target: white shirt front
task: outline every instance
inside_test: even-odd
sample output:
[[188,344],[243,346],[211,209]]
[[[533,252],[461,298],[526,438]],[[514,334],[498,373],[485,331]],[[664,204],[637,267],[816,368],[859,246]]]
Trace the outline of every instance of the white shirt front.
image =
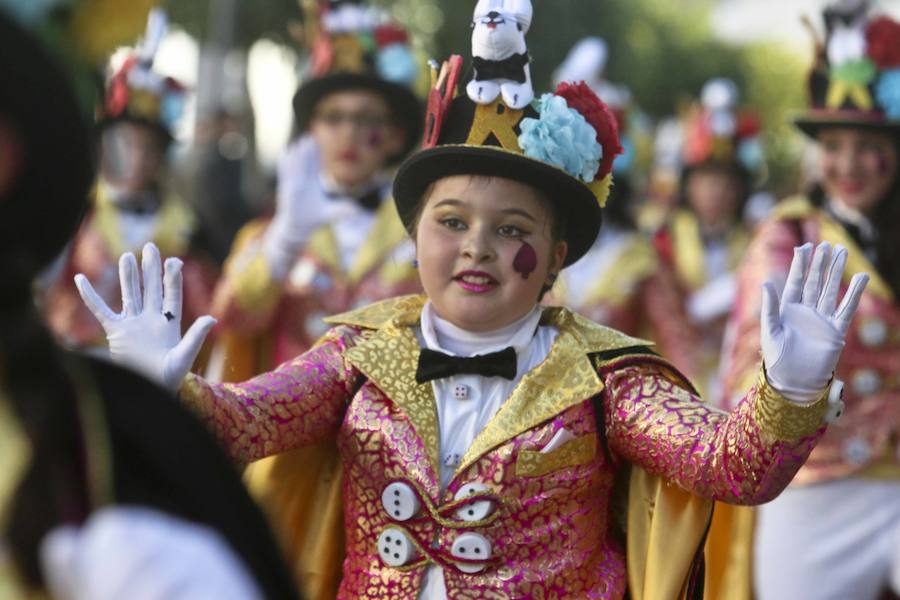
[[[440,318],[429,300],[423,308],[420,326],[416,332],[422,347],[450,355],[468,357],[487,354],[514,347],[517,357],[517,373],[515,379],[507,380],[501,377],[485,377],[477,375],[460,375],[432,381],[438,416],[441,469],[441,486],[444,490],[451,480],[462,458],[477,436],[494,416],[525,374],[539,365],[547,356],[559,332],[555,327],[539,325],[542,310],[537,306],[525,316],[505,328],[493,332],[475,333],[463,330]],[[423,600],[441,600],[447,598],[442,567],[432,566],[427,570],[419,598]],[[457,387],[464,389],[463,397],[457,397]]]

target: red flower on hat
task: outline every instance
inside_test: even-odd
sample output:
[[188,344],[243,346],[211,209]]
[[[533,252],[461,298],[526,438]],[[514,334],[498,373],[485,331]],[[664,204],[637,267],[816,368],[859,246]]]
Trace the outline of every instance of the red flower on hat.
[[584,81],[575,84],[564,82],[560,83],[556,90],[555,94],[564,98],[569,107],[580,113],[597,132],[597,141],[601,145],[603,152],[597,176],[598,180],[611,172],[615,157],[623,152],[620,142],[616,119],[612,112],[609,108]]
[[866,33],[867,41],[867,53],[874,63],[881,69],[886,69],[900,67],[900,23],[888,17],[881,16],[869,23]]
[[409,40],[407,32],[401,27],[394,25],[384,25],[377,27],[374,31],[374,37],[379,48],[383,48],[396,43],[406,44]]

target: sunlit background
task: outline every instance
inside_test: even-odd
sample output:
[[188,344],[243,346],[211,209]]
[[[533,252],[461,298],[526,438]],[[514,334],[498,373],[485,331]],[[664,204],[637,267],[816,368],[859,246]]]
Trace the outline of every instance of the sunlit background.
[[[611,80],[629,85],[640,108],[652,119],[676,113],[696,94],[704,81],[714,76],[727,76],[737,81],[743,92],[743,101],[761,113],[768,132],[767,150],[775,184],[792,185],[778,178],[792,172],[799,155],[799,141],[786,123],[790,111],[802,107],[805,100],[803,80],[811,57],[812,37],[800,20],[805,14],[820,26],[822,0],[533,0],[536,18],[528,39],[534,56],[533,73],[539,88],[547,86],[550,74],[576,40],[590,34],[604,37],[612,48],[606,74]],[[270,173],[291,132],[291,98],[298,84],[298,71],[303,54],[299,36],[301,13],[298,0],[169,0],[167,6],[174,24],[158,56],[158,69],[187,83],[194,93],[179,136],[183,149],[204,137],[204,125],[212,116],[226,112],[244,123],[243,130],[224,143],[232,158],[247,157],[262,177]],[[468,52],[472,0],[399,0],[381,2],[397,19],[412,30],[423,59]],[[900,0],[880,0],[879,10],[900,16]]]

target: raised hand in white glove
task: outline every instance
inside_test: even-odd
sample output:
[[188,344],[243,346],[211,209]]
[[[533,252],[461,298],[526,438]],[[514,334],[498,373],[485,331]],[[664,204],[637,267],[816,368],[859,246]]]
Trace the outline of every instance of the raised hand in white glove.
[[845,337],[869,278],[865,273],[855,274],[843,299],[838,307],[841,282],[847,259],[847,250],[839,245],[832,251],[828,242],[822,242],[814,251],[811,243],[796,249],[780,303],[774,285],[768,281],[763,286],[761,321],[761,343],[763,358],[769,383],[787,399],[800,403],[808,403],[818,398],[826,388],[832,376],[844,344]]
[[143,275],[143,296],[137,263],[133,254],[127,253],[120,258],[119,269],[123,311],[119,315],[113,312],[82,273],[75,276],[75,283],[84,302],[105,329],[112,357],[117,362],[140,372],[171,390],[176,391],[189,371],[207,335],[216,322],[211,316],[202,316],[194,322],[182,339],[181,330],[182,304],[182,261],[172,257],[166,261],[164,278],[161,272],[161,260],[158,248],[151,243],[144,246],[142,259]]
[[256,600],[262,598],[262,594],[246,568],[226,542],[215,530],[173,517],[152,509],[134,506],[106,508],[95,513],[82,528],[63,526],[50,531],[41,542],[41,559],[43,572],[53,597],[62,600],[188,600],[199,599]]
[[307,133],[290,145],[280,159],[278,167],[278,186],[275,216],[263,238],[263,250],[274,278],[281,280],[286,276],[297,254],[303,247],[312,233],[322,226],[352,214],[356,210],[354,202],[349,199],[333,199],[328,197],[321,182],[321,163],[319,149],[313,137]]

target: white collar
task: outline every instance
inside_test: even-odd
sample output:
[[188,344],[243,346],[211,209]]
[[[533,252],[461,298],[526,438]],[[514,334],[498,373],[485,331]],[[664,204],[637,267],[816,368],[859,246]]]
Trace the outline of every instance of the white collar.
[[876,237],[876,231],[870,219],[860,211],[848,206],[838,199],[832,198],[828,202],[828,206],[833,213],[841,220],[857,227],[865,241],[873,241]]
[[426,348],[458,356],[470,356],[498,351],[511,346],[520,357],[531,343],[537,330],[542,312],[540,306],[536,305],[529,313],[506,327],[490,332],[471,332],[460,328],[443,319],[437,315],[430,300],[422,308],[420,329]]

